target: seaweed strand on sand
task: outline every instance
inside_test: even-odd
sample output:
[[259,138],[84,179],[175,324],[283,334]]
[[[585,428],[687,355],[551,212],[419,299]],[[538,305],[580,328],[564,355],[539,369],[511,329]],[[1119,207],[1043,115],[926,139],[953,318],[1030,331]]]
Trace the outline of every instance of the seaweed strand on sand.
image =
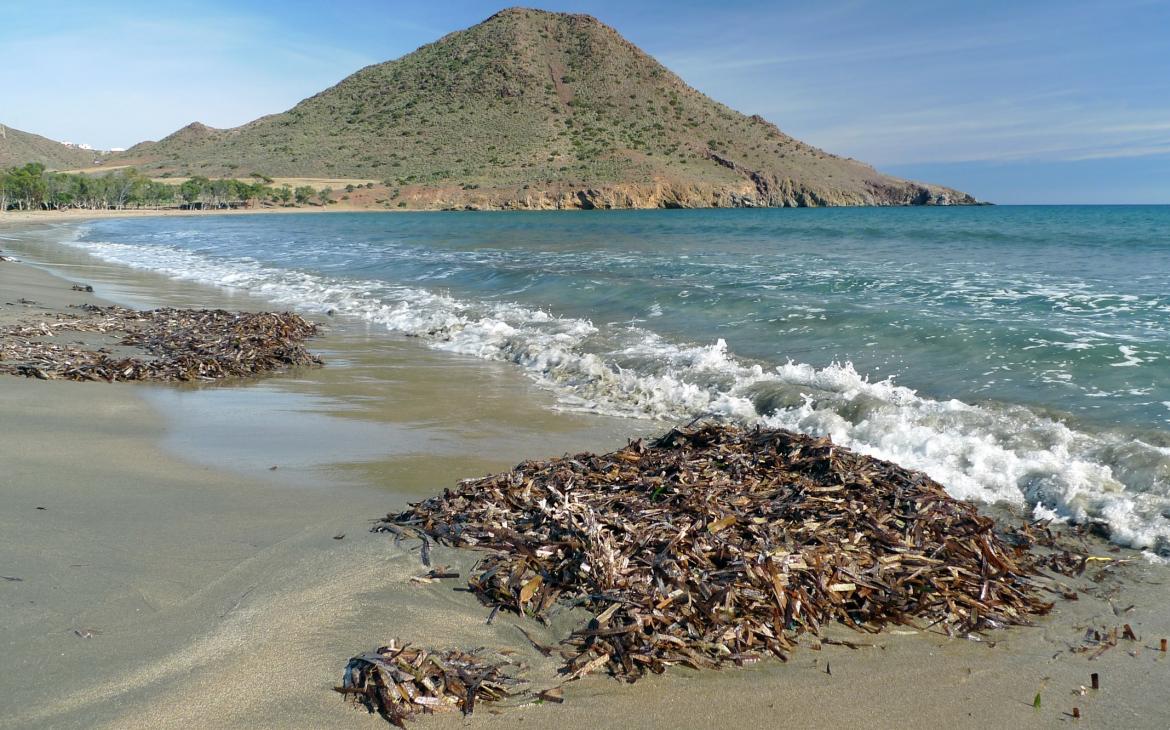
[[486,551],[468,584],[485,604],[543,620],[557,603],[583,606],[596,616],[565,640],[563,675],[570,681],[602,669],[629,682],[679,663],[692,668],[712,668],[775,656],[785,660],[802,634],[818,634],[829,621],[872,633],[889,624],[909,624],[953,634],[1026,623],[1051,609],[1033,584],[1034,560],[999,537],[993,521],[925,475],[834,445],[831,440],[788,432],[710,423],[671,431],[651,444],[638,441],[608,455],[584,454],[522,464],[507,473],[461,482],[457,488],[388,516],[377,529],[410,530],[446,545]]
[[[0,372],[44,379],[63,379],[79,381],[188,381],[250,376],[291,367],[321,365],[321,360],[305,348],[302,342],[318,333],[318,326],[295,314],[165,308],[143,311],[116,306],[81,305],[76,313],[60,313],[52,317],[0,328]],[[84,333],[109,340],[111,344],[96,347],[65,341],[65,336]],[[117,354],[109,347],[130,348],[128,353]]]
[[513,675],[518,666],[504,658],[493,660],[480,651],[468,652],[453,650],[438,652],[395,642],[350,659],[342,684],[334,690],[352,698],[372,712],[376,712],[398,727],[405,727],[404,721],[420,713],[430,713],[460,709],[465,715],[473,713],[476,701],[497,701],[512,696],[526,681]]

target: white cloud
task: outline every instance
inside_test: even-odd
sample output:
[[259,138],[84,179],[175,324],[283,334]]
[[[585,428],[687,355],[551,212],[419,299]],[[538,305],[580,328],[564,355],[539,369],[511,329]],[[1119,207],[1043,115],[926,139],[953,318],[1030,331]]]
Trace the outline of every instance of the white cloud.
[[1106,14],[1094,3],[945,5],[934,8],[921,4],[854,4],[833,23],[814,23],[784,14],[760,17],[741,43],[714,32],[709,43],[692,42],[662,53],[660,58],[699,89],[742,111],[760,113],[789,133],[826,150],[880,165],[1023,160],[1051,161],[1163,155],[1170,138],[1170,63],[1158,28],[1165,28],[1166,5],[1137,0],[1112,4]]

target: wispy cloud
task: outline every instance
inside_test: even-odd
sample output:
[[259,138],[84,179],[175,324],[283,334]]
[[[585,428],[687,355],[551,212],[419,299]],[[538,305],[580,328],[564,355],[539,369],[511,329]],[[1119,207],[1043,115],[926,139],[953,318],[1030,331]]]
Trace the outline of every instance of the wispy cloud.
[[1138,112],[1079,104],[1047,105],[1024,101],[1003,105],[945,107],[871,116],[862,122],[826,126],[810,135],[818,145],[872,161],[877,164],[1024,160],[1065,161],[1164,154],[1170,139],[1170,106]]
[[1113,3],[1106,13],[1096,2],[1070,2],[931,4],[909,0],[900,4],[855,3],[833,24],[817,24],[779,14],[762,13],[740,42],[728,43],[721,33],[711,33],[711,43],[696,42],[660,49],[660,58],[699,88],[733,107],[763,114],[789,133],[828,150],[882,165],[974,161],[1065,161],[1162,155],[1170,137],[1170,67],[1164,31],[1170,24],[1170,5],[1144,0]]
[[785,66],[797,66],[800,72],[806,72],[811,65],[827,63],[842,65],[878,60],[887,62],[997,48],[1025,42],[1026,38],[1020,34],[1011,32],[1005,27],[1002,32],[987,32],[965,37],[927,38],[905,41],[874,43],[866,41],[845,48],[835,47],[772,55],[744,55],[731,48],[709,48],[666,55],[659,59],[684,77],[693,72],[729,71],[777,67],[776,72],[783,72]]

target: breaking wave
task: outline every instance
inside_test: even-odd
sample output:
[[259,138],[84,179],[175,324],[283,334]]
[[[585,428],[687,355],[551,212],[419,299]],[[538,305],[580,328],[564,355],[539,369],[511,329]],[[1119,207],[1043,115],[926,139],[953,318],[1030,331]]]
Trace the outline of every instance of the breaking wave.
[[556,392],[561,408],[623,416],[678,421],[709,414],[829,436],[842,445],[928,473],[957,497],[989,503],[1008,503],[1037,517],[1099,523],[1117,543],[1170,555],[1170,445],[1146,442],[1120,433],[1081,431],[1056,418],[1022,406],[999,403],[976,404],[926,398],[890,380],[872,381],[844,362],[820,368],[796,362],[777,365],[737,358],[721,339],[709,344],[680,344],[632,323],[598,326],[588,320],[563,317],[514,303],[464,300],[440,292],[377,281],[326,276],[272,267],[248,258],[222,259],[164,246],[78,240],[67,242],[107,261],[200,283],[240,289],[274,303],[317,314],[332,310],[421,340],[433,348],[484,359],[514,363],[530,377]]

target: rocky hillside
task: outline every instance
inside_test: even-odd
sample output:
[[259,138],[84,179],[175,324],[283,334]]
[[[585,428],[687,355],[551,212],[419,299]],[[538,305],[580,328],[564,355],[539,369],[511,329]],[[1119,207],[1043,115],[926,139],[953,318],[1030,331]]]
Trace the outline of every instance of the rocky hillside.
[[975,199],[958,191],[888,177],[857,161],[840,158],[792,138],[759,116],[745,116],[701,94],[606,25],[589,16],[510,8],[467,30],[453,33],[400,59],[366,68],[288,110],[233,129],[219,130],[195,123],[160,141],[141,144],[116,157],[116,164],[133,164],[154,174],[368,178],[384,180],[401,207],[538,208],[970,204]]
[[0,124],[0,168],[19,166],[32,162],[38,162],[53,170],[65,170],[92,166],[101,154],[91,150],[84,150],[69,146],[38,135],[14,129]]

